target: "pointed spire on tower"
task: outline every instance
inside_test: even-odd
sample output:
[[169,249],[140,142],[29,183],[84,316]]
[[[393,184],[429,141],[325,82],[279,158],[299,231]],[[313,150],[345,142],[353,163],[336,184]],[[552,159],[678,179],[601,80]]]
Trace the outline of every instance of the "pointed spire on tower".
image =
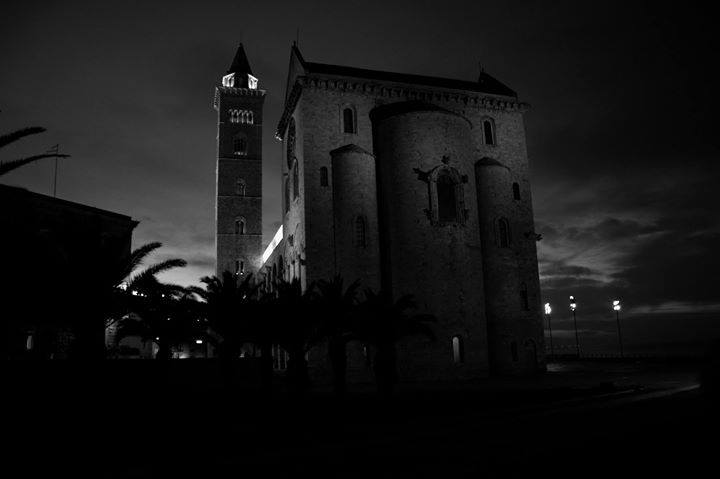
[[223,86],[228,87],[258,89],[258,80],[253,74],[248,60],[242,43],[240,43],[237,49],[235,56],[231,65],[223,77],[222,82]]
[[253,74],[242,43],[240,43],[232,63],[230,67],[227,71],[227,74],[233,73],[240,74]]

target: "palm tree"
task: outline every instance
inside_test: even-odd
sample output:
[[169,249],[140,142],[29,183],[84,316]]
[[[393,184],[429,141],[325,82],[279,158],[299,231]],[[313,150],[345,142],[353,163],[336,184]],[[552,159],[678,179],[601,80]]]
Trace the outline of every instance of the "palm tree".
[[310,349],[321,340],[322,336],[320,318],[314,312],[312,306],[314,295],[312,286],[303,293],[300,281],[296,279],[289,282],[281,280],[276,283],[275,292],[270,294],[270,300],[266,302],[269,314],[266,324],[266,328],[270,329],[272,340],[289,353],[288,374],[292,391],[301,396],[309,384],[306,356]]
[[98,249],[94,251],[88,251],[82,263],[77,265],[70,273],[70,283],[76,285],[82,299],[75,321],[76,343],[74,349],[75,357],[89,359],[101,359],[104,355],[104,341],[106,329],[130,313],[138,305],[135,296],[142,290],[149,290],[156,287],[157,275],[168,270],[185,266],[186,262],[181,259],[169,259],[149,266],[142,270],[138,270],[147,257],[163,245],[158,242],[152,242],[133,250],[128,257],[109,257]]
[[172,357],[172,349],[193,339],[202,333],[201,327],[196,321],[197,317],[193,313],[194,308],[186,290],[178,285],[160,283],[155,277],[150,277],[141,285],[136,285],[130,303],[133,314],[123,317],[120,321],[116,336],[118,340],[128,336],[138,336],[147,341],[151,341],[158,345],[156,359],[167,360]]
[[[27,164],[46,158],[67,158],[71,156],[66,154],[44,153],[12,160],[4,161],[0,161],[0,176],[4,175]],[[47,130],[42,127],[27,127],[0,136],[0,149],[23,138],[33,135],[45,132]]]
[[415,309],[415,303],[411,295],[404,295],[394,302],[390,293],[386,291],[375,292],[368,288],[365,292],[365,299],[359,306],[360,313],[353,319],[352,330],[357,337],[375,347],[375,353],[373,365],[379,392],[387,397],[391,395],[398,380],[396,346],[398,342],[407,337],[417,335],[422,335],[432,339],[436,338],[429,324],[436,321],[435,317],[429,314],[410,314],[408,310]]
[[337,274],[331,281],[321,280],[317,282],[318,295],[315,302],[321,321],[321,334],[328,340],[328,357],[333,373],[333,388],[338,397],[344,397],[346,390],[347,355],[346,351],[347,343],[354,338],[351,328],[351,317],[357,308],[357,291],[361,282],[357,280],[345,289],[342,278]]
[[[254,283],[252,274],[245,275],[242,280],[238,282],[238,276],[226,270],[221,277],[213,276],[207,276],[200,279],[205,288],[195,287],[188,288],[194,293],[198,295],[203,301],[204,314],[207,320],[208,339],[216,345],[224,375],[228,380],[231,376],[233,360],[238,357],[244,342],[260,343],[261,339],[255,324],[258,314],[258,294],[259,284]],[[272,374],[272,359],[270,359],[270,374]]]

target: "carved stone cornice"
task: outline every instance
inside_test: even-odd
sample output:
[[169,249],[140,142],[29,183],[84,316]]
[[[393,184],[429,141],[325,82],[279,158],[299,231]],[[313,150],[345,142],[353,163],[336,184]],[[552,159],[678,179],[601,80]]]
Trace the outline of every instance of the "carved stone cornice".
[[434,88],[403,86],[366,80],[338,78],[330,78],[319,76],[310,75],[297,77],[296,81],[286,102],[285,107],[276,131],[276,138],[281,141],[290,117],[296,106],[303,88],[356,93],[370,95],[381,98],[396,99],[400,101],[414,100],[432,103],[454,103],[464,107],[473,107],[479,109],[489,109],[523,113],[530,108],[529,104],[511,98],[486,94],[441,88]]
[[266,93],[266,90],[257,89],[241,88],[228,87],[220,86],[216,86],[215,91],[213,102],[213,108],[217,110],[218,109],[219,101],[220,94],[235,96],[265,97]]

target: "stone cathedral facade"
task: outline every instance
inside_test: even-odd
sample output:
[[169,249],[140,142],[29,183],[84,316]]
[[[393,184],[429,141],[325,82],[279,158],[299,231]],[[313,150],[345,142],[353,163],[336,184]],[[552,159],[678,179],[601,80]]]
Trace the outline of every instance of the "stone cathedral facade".
[[[283,143],[282,174],[283,224],[271,243],[261,252],[261,137],[264,90],[259,89],[241,45],[230,70],[216,90],[215,105],[218,112],[217,226],[218,272],[255,273],[271,288],[273,278],[299,279],[305,289],[314,281],[341,275],[347,284],[359,278],[363,286],[391,291],[393,295],[414,294],[421,312],[430,312],[438,318],[436,341],[414,339],[399,346],[400,373],[407,379],[471,378],[494,373],[523,373],[545,368],[537,257],[523,116],[527,108],[510,88],[483,71],[475,82],[378,71],[307,62],[296,45],[292,45],[283,112],[275,134]],[[349,352],[349,377],[363,378],[368,371],[364,348],[359,344]],[[323,352],[311,353],[311,364],[320,364]]]

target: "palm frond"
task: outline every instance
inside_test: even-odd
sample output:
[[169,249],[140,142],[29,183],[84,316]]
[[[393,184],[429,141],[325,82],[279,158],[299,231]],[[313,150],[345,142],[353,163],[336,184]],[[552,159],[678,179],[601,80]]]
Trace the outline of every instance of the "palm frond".
[[0,135],[0,148],[4,147],[27,136],[41,133],[46,131],[46,129],[42,127],[26,127],[28,128],[23,128],[4,135]]
[[20,159],[3,162],[0,163],[0,176],[4,175],[10,172],[27,164],[46,158],[65,158],[70,157],[70,155],[45,153],[43,154],[35,155],[28,157]]

